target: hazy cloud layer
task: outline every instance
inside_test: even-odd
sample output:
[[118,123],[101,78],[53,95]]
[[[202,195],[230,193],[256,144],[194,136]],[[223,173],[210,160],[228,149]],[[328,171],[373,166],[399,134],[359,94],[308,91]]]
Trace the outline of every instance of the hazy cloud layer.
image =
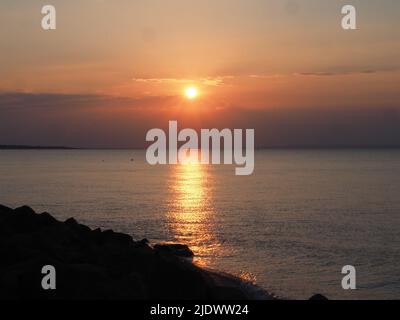
[[108,96],[5,93],[0,95],[0,144],[61,145],[79,147],[133,148],[146,147],[145,134],[149,129],[158,127],[166,129],[169,120],[178,120],[181,128],[189,127],[197,129],[204,128],[256,128],[256,143],[257,147],[358,146],[400,146],[400,108],[321,108],[317,106],[308,108],[256,109],[227,107],[197,110],[190,110],[172,106],[177,102],[175,97],[152,97],[140,99],[122,98]]

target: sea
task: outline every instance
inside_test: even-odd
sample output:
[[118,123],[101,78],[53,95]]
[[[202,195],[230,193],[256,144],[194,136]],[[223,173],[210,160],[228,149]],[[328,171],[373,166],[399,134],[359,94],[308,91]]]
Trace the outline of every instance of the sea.
[[[93,228],[99,227],[129,234],[138,240],[146,238],[153,244],[166,242],[187,244],[195,253],[194,263],[204,268],[230,273],[254,283],[279,297],[291,299],[307,299],[316,292],[333,299],[400,299],[400,149],[266,149],[255,152],[255,170],[252,176],[236,176],[234,165],[204,165],[191,163],[176,165],[152,166],[146,163],[145,150],[0,150],[0,203],[13,208],[27,204],[39,212],[47,211],[60,220],[72,217]],[[357,290],[343,290],[342,281],[346,274],[342,274],[343,266],[355,266]]]

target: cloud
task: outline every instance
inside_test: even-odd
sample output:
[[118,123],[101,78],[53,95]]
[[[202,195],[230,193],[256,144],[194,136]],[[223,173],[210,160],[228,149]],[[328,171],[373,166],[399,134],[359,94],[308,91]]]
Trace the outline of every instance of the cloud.
[[85,94],[70,94],[36,93],[4,92],[0,94],[0,108],[4,109],[8,108],[13,109],[36,109],[40,108],[59,109],[69,110],[67,109],[98,108],[104,107],[113,108],[121,107],[138,108],[161,106],[174,103],[175,97],[169,96],[148,96],[140,98],[120,97],[107,95]]
[[336,71],[307,71],[283,73],[262,73],[242,74],[218,76],[214,77],[192,78],[160,78],[156,77],[152,78],[134,78],[131,80],[137,83],[156,84],[179,84],[186,85],[195,84],[218,87],[218,86],[231,85],[233,81],[246,78],[253,79],[270,79],[288,77],[296,77],[300,76],[309,77],[307,76],[320,77],[347,76],[356,75],[368,75],[385,72],[395,72],[400,70],[400,67],[395,66],[391,67],[369,68],[355,70],[345,70],[345,68],[336,68]]
[[212,77],[188,79],[182,78],[183,79],[175,78],[135,78],[131,79],[135,82],[142,83],[147,83],[168,84],[170,83],[175,84],[188,84],[195,83],[208,86],[219,86],[223,85],[225,80],[235,78],[232,76],[223,76],[219,77]]
[[282,77],[299,76],[314,76],[318,77],[329,76],[336,76],[359,75],[366,75],[379,73],[390,72],[396,72],[400,70],[400,67],[396,66],[391,66],[387,67],[367,68],[354,69],[350,69],[337,67],[329,70],[313,71],[299,71],[284,73],[256,73],[240,75],[232,76],[228,77],[231,79],[237,78],[246,77],[254,79],[266,79]]
[[178,120],[179,128],[193,128],[197,130],[201,128],[254,128],[256,132],[256,145],[260,147],[301,147],[320,146],[324,147],[341,146],[400,146],[400,109],[380,107],[323,108],[317,106],[306,108],[284,108],[256,109],[233,107],[214,109],[205,108],[196,112],[196,117],[189,111],[168,107],[175,105],[174,97],[148,97],[140,99],[124,98],[100,95],[31,94],[23,93],[2,93],[0,97],[0,144],[47,145],[60,145],[82,147],[130,148],[146,146],[145,136],[148,130],[154,128],[166,128],[169,120]]
[[384,68],[374,69],[363,69],[359,70],[339,71],[335,71],[331,72],[327,71],[313,72],[303,72],[293,73],[293,75],[298,76],[338,76],[359,75],[363,75],[374,74],[384,72],[395,72],[399,70],[399,67],[382,67]]
[[292,75],[299,76],[342,76],[353,75],[372,74],[377,73],[377,71],[373,70],[364,70],[366,71],[348,72],[307,72],[295,73]]

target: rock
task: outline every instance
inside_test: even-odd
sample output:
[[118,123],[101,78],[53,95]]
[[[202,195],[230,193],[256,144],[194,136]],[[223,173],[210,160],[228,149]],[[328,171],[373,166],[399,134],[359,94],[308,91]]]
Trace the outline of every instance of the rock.
[[40,218],[41,222],[45,225],[51,225],[57,223],[58,221],[48,213],[46,212],[44,212],[40,214]]
[[149,240],[147,239],[143,239],[139,241],[136,241],[134,245],[135,245],[136,248],[150,248],[149,244]]
[[216,287],[213,291],[213,300],[229,300],[236,301],[245,299],[247,298],[243,296],[243,291],[238,287],[220,286],[222,287]]
[[312,301],[328,301],[329,299],[324,296],[320,294],[316,294],[312,296],[312,298],[311,296],[309,300]]
[[97,235],[97,239],[101,245],[104,245],[114,243],[112,244],[128,245],[133,243],[133,240],[131,236],[124,234],[115,232],[111,230],[105,230],[107,231],[100,232],[96,231]]
[[3,205],[0,205],[0,214],[7,214],[7,213],[9,214],[13,212],[13,210],[12,209],[7,207]]
[[73,218],[68,218],[70,219],[67,219],[64,223],[71,226],[78,226],[78,222]]
[[158,244],[154,246],[154,249],[159,252],[166,253],[170,253],[177,256],[184,257],[193,257],[194,255],[193,251],[186,245],[180,244]]
[[14,211],[14,213],[24,215],[31,215],[31,216],[35,215],[35,211],[31,208],[28,206],[21,206],[23,207],[16,208]]
[[13,212],[13,210],[5,206],[1,205],[0,206],[0,224],[1,222],[1,221],[10,217],[10,216]]
[[[135,243],[131,236],[110,230],[104,231],[97,229],[93,230],[71,218],[62,223],[47,213],[37,214],[30,208],[26,206],[14,210],[0,205],[0,299],[39,299],[43,300],[96,299],[161,299],[166,300],[189,299],[193,300],[220,299],[247,299],[238,281],[219,276],[217,281],[212,279],[211,272],[199,268],[181,257],[192,257],[193,253],[187,245],[171,244],[157,245],[153,248],[149,246],[147,238]],[[40,285],[43,275],[41,271],[42,267],[49,264],[56,268],[57,282],[57,290],[43,290]]]

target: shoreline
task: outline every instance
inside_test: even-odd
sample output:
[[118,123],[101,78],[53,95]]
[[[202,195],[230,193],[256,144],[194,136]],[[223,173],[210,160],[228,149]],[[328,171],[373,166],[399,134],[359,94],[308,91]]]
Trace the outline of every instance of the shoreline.
[[[129,235],[108,230],[92,229],[77,222],[73,217],[63,222],[56,219],[47,212],[37,213],[28,206],[13,209],[0,205],[0,270],[0,299],[59,299],[63,300],[100,299],[149,300],[153,299],[174,300],[273,300],[277,298],[260,287],[230,274],[202,268],[185,259],[193,254],[187,246],[182,244],[158,244],[151,246],[146,239],[135,241]],[[44,291],[41,287],[42,274],[40,269],[45,265],[53,265],[57,272],[57,290]]]

